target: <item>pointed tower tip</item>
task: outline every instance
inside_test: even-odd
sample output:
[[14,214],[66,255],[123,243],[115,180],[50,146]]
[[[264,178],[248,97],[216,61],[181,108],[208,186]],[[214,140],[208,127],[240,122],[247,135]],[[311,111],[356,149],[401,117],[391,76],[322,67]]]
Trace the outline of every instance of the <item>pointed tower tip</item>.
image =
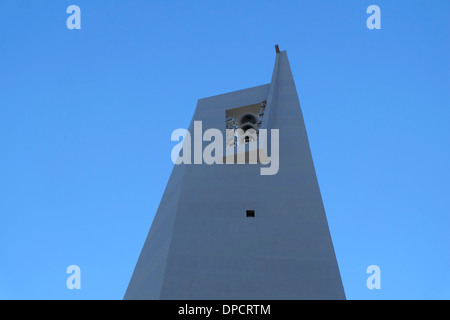
[[280,53],[279,47],[277,43],[275,46],[275,49],[277,54]]

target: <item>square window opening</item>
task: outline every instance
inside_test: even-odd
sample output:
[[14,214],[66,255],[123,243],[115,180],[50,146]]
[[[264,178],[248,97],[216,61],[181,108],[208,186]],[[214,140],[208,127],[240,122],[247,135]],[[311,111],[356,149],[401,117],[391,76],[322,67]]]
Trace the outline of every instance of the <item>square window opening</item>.
[[246,210],[246,216],[249,217],[255,217],[255,211],[253,210]]

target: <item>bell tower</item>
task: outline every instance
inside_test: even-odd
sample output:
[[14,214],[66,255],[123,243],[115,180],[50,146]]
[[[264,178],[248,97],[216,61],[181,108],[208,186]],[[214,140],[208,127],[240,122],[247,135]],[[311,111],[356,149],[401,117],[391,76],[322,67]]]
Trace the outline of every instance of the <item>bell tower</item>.
[[[224,160],[230,159],[228,150],[239,150],[239,146],[245,146],[247,152],[266,130],[278,129],[279,167],[274,174],[264,175],[260,173],[264,161],[238,163],[206,164],[185,164],[175,165],[127,289],[124,299],[247,299],[251,300],[292,299],[346,299],[317,180],[303,118],[286,51],[280,51],[277,45],[275,63],[271,83],[199,100],[188,131],[193,133],[194,121],[202,121],[203,129],[214,128],[221,130],[224,137]],[[275,147],[272,141],[264,151],[268,157]]]

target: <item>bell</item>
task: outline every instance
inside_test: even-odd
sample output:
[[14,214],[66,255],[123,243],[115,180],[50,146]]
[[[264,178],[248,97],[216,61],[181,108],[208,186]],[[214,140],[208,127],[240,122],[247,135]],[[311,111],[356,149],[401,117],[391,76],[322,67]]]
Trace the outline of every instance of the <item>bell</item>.
[[256,142],[257,140],[257,132],[255,128],[253,126],[255,125],[247,124],[242,127],[243,128],[238,129],[238,138],[239,144],[246,144],[252,142]]
[[246,113],[239,117],[238,122],[239,127],[241,128],[245,125],[249,124],[254,125],[253,129],[254,127],[256,130],[256,126],[258,122],[258,116],[252,113]]

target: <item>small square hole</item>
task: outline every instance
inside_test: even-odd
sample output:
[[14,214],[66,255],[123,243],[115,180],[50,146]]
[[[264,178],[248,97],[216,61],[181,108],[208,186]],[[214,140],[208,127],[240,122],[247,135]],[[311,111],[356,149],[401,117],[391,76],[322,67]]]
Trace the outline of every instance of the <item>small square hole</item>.
[[246,216],[249,217],[255,217],[255,211],[253,210],[246,210]]

